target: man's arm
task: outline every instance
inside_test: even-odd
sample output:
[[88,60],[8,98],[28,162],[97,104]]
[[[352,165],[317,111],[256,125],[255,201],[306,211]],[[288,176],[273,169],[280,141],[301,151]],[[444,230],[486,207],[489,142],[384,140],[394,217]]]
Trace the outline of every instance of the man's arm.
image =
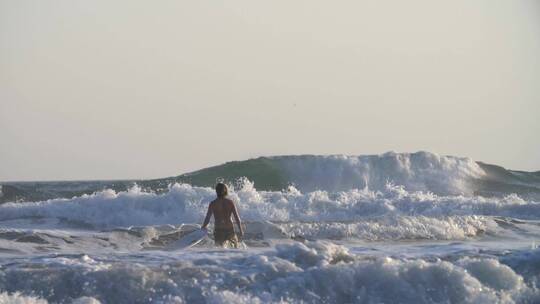
[[212,203],[210,203],[208,209],[207,213],[202,226],[201,225],[201,229],[206,229],[207,225],[208,225],[210,220],[213,213],[212,208]]
[[243,229],[241,223],[240,217],[239,216],[235,205],[233,201],[231,199],[232,206],[232,210],[234,218],[238,226],[239,234],[240,237],[244,236],[243,235]]

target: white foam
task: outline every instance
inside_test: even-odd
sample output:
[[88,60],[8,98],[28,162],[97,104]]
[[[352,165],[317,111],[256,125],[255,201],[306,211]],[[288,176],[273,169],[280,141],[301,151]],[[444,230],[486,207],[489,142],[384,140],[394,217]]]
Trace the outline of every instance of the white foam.
[[49,302],[46,300],[35,297],[22,295],[21,293],[17,292],[10,294],[6,292],[2,292],[4,293],[0,293],[0,303],[5,304],[46,304]]
[[[83,273],[75,263],[45,263],[36,258],[18,261],[5,273],[0,272],[10,282],[10,286],[24,290],[30,280],[37,292],[62,299],[61,295],[54,294],[50,290],[61,290],[66,278],[73,278],[70,296],[79,296],[80,291],[95,297],[86,300],[104,299],[108,302],[123,303],[145,300],[158,303],[322,303],[349,303],[353,302],[368,303],[482,303],[537,303],[540,299],[540,295],[534,283],[539,273],[528,279],[494,257],[467,257],[455,260],[425,259],[401,259],[351,254],[345,247],[328,242],[301,242],[296,242],[278,245],[274,248],[260,252],[226,251],[206,251],[190,255],[184,255],[171,263],[141,263],[157,257],[141,256],[139,262],[133,263],[134,257],[112,261],[113,267],[105,269],[86,269]],[[81,260],[80,256],[65,256],[64,259]],[[529,261],[522,259],[525,269]],[[37,265],[48,265],[45,270]],[[113,286],[112,290],[102,286]]]
[[[21,293],[17,292],[10,294],[6,292],[2,292],[4,293],[0,293],[0,303],[3,304],[46,304],[50,303],[46,300],[38,297],[28,296],[22,295]],[[85,296],[75,299],[70,303],[74,304],[100,304],[101,302],[94,298]]]
[[[304,194],[293,188],[284,192],[276,192],[256,191],[252,183],[246,182],[241,189],[232,190],[230,197],[237,203],[243,219],[250,221],[313,221],[317,222],[340,221],[363,221],[367,218],[386,216],[438,217],[479,215],[500,216],[530,219],[540,219],[540,204],[533,201],[526,201],[515,195],[499,198],[492,198],[460,196],[439,196],[432,193],[406,191],[403,187],[387,184],[383,191],[360,190],[356,189],[340,192],[316,191]],[[71,199],[55,199],[41,202],[23,203],[8,203],[0,206],[0,225],[4,222],[32,218],[59,219],[73,223],[88,224],[98,227],[117,227],[140,226],[202,222],[208,203],[216,197],[213,189],[202,187],[195,187],[185,184],[175,184],[170,187],[168,192],[161,194],[142,192],[139,188],[135,187],[126,192],[116,192],[109,190]]]
[[412,216],[390,216],[355,222],[296,222],[284,223],[280,225],[289,236],[299,236],[310,239],[359,239],[373,241],[398,240],[418,240],[422,239],[441,240],[462,240],[473,237],[481,236],[487,232],[496,233],[497,226],[491,218],[475,216],[454,216],[433,218],[422,216],[410,217]]
[[102,303],[98,300],[92,297],[88,297],[84,296],[76,299],[71,303],[74,304],[100,304]]
[[410,191],[428,191],[440,194],[462,194],[471,195],[470,180],[483,177],[485,173],[479,165],[471,159],[451,156],[441,156],[431,152],[401,153],[389,152],[379,155],[347,156],[343,155],[321,156],[296,156],[272,158],[286,174],[287,178],[294,183],[296,187],[304,191],[313,191],[321,189],[328,191],[345,191],[351,189],[360,189],[383,190],[388,182],[403,186]]

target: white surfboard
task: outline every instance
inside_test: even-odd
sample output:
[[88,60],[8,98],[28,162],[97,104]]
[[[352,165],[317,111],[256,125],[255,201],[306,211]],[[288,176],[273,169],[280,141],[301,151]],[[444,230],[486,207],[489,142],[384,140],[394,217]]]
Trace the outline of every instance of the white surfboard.
[[207,235],[207,230],[199,229],[198,229],[167,245],[166,248],[168,250],[176,250],[185,249],[194,246],[202,241]]

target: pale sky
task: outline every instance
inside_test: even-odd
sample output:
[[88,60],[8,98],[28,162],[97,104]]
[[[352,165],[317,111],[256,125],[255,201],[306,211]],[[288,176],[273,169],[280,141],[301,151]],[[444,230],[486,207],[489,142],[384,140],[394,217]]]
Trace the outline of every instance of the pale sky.
[[540,1],[481,0],[309,1],[286,0],[258,1],[48,1],[0,0],[0,180],[44,180],[154,178],[174,175],[229,161],[269,155],[298,154],[378,154],[391,150],[399,152],[429,151],[445,155],[465,156],[513,169],[540,171]]

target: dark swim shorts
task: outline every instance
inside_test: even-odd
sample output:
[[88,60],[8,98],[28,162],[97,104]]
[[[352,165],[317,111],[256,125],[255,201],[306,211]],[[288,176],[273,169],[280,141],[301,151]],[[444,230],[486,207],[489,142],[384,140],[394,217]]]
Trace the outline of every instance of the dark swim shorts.
[[235,233],[233,228],[216,228],[214,231],[214,235],[215,245],[217,246],[228,247],[237,248],[238,246],[238,239]]

